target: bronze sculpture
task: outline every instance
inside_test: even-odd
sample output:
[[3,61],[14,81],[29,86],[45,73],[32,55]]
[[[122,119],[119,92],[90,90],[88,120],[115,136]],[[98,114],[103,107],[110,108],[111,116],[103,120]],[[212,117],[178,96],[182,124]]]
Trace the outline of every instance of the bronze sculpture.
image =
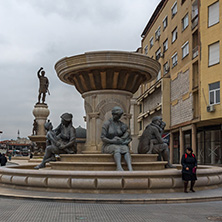
[[[49,82],[47,77],[45,77],[45,70],[44,72],[42,66],[37,73],[37,75],[39,79],[39,84],[40,82],[39,89],[38,102],[39,104],[42,96],[42,103],[44,104],[46,96],[47,91],[50,96],[48,88],[49,86]],[[40,74],[41,72],[41,76]]]
[[129,130],[127,126],[127,125],[120,121],[120,119],[123,113],[123,110],[119,107],[114,107],[112,110],[112,118],[111,118],[103,124],[101,135],[102,143],[103,141],[102,153],[106,153],[113,154],[115,162],[117,167],[117,171],[123,171],[123,169],[121,165],[121,155],[124,155],[124,158],[127,164],[128,170],[132,172],[131,157],[129,150],[129,144],[132,139],[131,138]]
[[38,127],[38,121],[37,123],[36,119],[34,119],[32,133],[32,135],[37,135]]
[[66,113],[64,113],[61,117],[61,123],[54,131],[51,122],[46,122],[45,125],[45,129],[47,130],[46,139],[47,137],[45,154],[43,160],[41,164],[35,167],[35,169],[44,168],[46,163],[50,161],[56,161],[55,154],[63,154],[67,153],[70,154],[74,154],[77,152],[76,139],[76,134],[75,129],[72,125],[72,114]]
[[156,154],[160,154],[164,161],[168,161],[166,168],[172,167],[172,166],[169,161],[169,151],[167,143],[166,144],[167,141],[162,138],[162,134],[165,126],[166,124],[163,122],[161,117],[159,116],[157,116],[152,119],[152,123],[149,124],[144,131],[140,139],[138,147],[138,153],[142,154],[151,153]]

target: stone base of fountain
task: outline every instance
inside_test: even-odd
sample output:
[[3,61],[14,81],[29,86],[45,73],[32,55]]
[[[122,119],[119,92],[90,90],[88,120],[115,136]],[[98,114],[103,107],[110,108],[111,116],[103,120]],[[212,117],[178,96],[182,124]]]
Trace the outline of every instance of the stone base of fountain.
[[[68,170],[83,171],[81,170],[88,171],[115,171],[116,169],[116,165],[114,161],[113,156],[110,154],[103,154],[99,153],[101,154],[75,154],[77,155],[64,154],[60,155],[61,161],[54,162],[50,162],[51,169],[56,170]],[[132,159],[132,163],[133,169],[137,171],[156,170],[161,170],[165,169],[166,161],[157,161],[158,154],[143,154],[145,155],[137,154],[131,154]],[[122,163],[123,169],[127,171],[128,170],[126,164],[124,160],[124,158],[122,158]]]
[[[142,155],[132,154],[132,160],[134,171],[115,171],[115,164],[110,154],[95,154],[87,155],[88,154],[67,155],[63,154],[60,159],[63,161],[51,162],[46,166],[48,167],[38,170],[33,169],[38,163],[27,165],[12,166],[0,168],[0,182],[1,186],[14,187],[22,189],[48,191],[68,192],[79,193],[150,193],[173,192],[183,192],[183,182],[181,176],[181,169],[179,165],[177,168],[166,169],[164,168],[165,162],[156,161],[157,155],[151,154]],[[208,189],[220,187],[222,184],[222,167],[204,166],[198,166],[197,175],[198,179],[195,185],[196,190]],[[107,166],[104,166],[104,162],[106,162]]]

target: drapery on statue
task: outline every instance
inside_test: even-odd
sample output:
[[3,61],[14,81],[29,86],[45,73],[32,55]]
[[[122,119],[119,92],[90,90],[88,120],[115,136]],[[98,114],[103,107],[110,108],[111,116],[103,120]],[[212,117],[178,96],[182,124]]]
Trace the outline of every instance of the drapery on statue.
[[168,162],[166,166],[166,168],[171,168],[172,166],[169,161],[169,151],[167,143],[166,144],[167,141],[162,138],[162,134],[166,125],[164,121],[163,123],[161,116],[157,116],[152,119],[152,123],[149,124],[144,131],[140,139],[138,147],[138,153],[141,154],[151,153],[156,154],[160,154],[163,160]]
[[46,163],[50,161],[56,161],[55,154],[73,154],[77,153],[76,136],[75,128],[72,125],[72,114],[66,113],[64,113],[61,117],[61,123],[54,131],[51,122],[46,122],[45,125],[45,129],[47,130],[46,139],[46,148],[42,163],[39,165],[35,167],[35,169],[44,168]]
[[34,119],[32,133],[32,135],[37,135],[38,128],[38,124],[36,120],[37,119]]
[[131,156],[129,150],[129,146],[128,146],[131,140],[132,140],[127,125],[120,121],[120,119],[123,113],[123,110],[119,107],[114,107],[112,110],[112,118],[105,122],[102,128],[101,137],[103,143],[102,152],[103,153],[113,154],[115,162],[117,167],[117,171],[123,171],[123,169],[121,165],[121,155],[124,155],[124,158],[127,164],[129,171],[132,171],[131,158]]
[[[45,77],[45,70],[44,72],[42,66],[37,73],[37,75],[39,79],[39,89],[38,102],[39,104],[42,96],[42,103],[44,104],[46,96],[47,91],[50,96],[50,94],[48,89],[49,85],[49,82],[47,77]],[[41,76],[40,74],[41,71]]]

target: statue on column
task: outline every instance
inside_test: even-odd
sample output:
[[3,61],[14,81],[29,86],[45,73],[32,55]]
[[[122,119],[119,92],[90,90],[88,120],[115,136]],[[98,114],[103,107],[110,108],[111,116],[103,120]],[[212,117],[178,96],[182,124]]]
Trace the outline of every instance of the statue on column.
[[42,101],[43,105],[45,102],[46,95],[47,91],[50,96],[50,94],[48,89],[49,85],[49,81],[47,77],[45,77],[45,70],[44,72],[42,67],[38,70],[37,75],[39,79],[39,87],[38,102],[37,104],[41,103],[40,102],[42,96]]
[[36,120],[37,119],[34,119],[32,133],[32,135],[37,135],[38,133],[38,124]]
[[115,162],[117,167],[117,171],[123,171],[123,169],[121,165],[121,155],[124,155],[124,158],[127,164],[129,171],[132,171],[131,156],[129,150],[129,143],[130,143],[132,139],[131,140],[130,132],[127,126],[127,125],[120,121],[120,119],[123,113],[123,110],[119,107],[114,107],[112,110],[112,118],[111,118],[103,124],[101,135],[102,143],[103,141],[102,153],[104,153],[113,154]]
[[61,123],[54,131],[52,125],[49,121],[45,123],[45,128],[47,132],[46,137],[46,148],[42,163],[35,167],[35,169],[44,168],[46,163],[50,161],[56,161],[55,154],[73,154],[77,153],[76,137],[76,133],[75,129],[72,125],[72,114],[66,113],[64,113],[61,117]]
[[170,168],[173,166],[170,164],[169,157],[169,151],[167,141],[162,138],[162,134],[166,125],[164,121],[163,123],[161,116],[157,116],[152,118],[152,123],[149,124],[144,131],[140,139],[138,147],[138,153],[141,154],[152,154],[150,153],[156,154],[160,154],[163,160],[168,162],[166,166],[166,168]]

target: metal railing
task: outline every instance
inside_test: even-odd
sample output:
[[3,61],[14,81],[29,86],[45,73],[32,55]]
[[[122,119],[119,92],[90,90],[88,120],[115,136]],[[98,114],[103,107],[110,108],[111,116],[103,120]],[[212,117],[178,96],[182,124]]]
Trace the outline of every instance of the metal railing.
[[198,14],[198,8],[194,8],[196,9],[192,9],[192,13],[191,18],[194,19]]
[[192,57],[193,59],[197,57],[199,53],[198,51],[198,47],[197,45],[194,49],[193,47],[192,53]]
[[198,24],[198,17],[196,17],[192,22],[192,29],[194,29]]

